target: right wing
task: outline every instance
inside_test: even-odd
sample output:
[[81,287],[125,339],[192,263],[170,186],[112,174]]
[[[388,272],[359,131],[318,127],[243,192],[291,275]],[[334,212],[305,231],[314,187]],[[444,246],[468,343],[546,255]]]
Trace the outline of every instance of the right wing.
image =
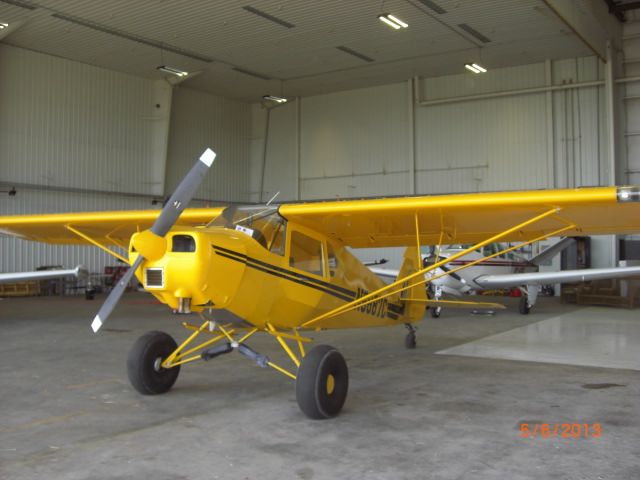
[[[72,229],[76,230],[102,245],[114,245],[118,246],[127,245],[131,236],[135,233],[149,228],[160,214],[160,210],[140,210],[136,211],[116,211],[96,212],[6,216],[0,217],[0,233],[21,238],[52,244],[89,244],[90,242],[75,233]],[[220,215],[224,207],[198,208],[184,210],[176,224],[189,226],[204,225]]]

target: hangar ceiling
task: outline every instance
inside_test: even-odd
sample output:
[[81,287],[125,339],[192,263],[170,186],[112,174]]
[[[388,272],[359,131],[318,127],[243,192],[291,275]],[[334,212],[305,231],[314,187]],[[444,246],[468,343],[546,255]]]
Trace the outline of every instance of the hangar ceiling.
[[[198,73],[183,80],[186,86],[226,97],[255,102],[265,93],[304,96],[402,81],[417,75],[430,77],[462,72],[464,63],[477,62],[491,68],[535,62],[547,59],[592,55],[594,50],[548,5],[554,1],[532,0],[388,0],[384,1],[358,0],[289,1],[281,0],[193,0],[187,1],[131,0],[0,0],[0,21],[10,26],[0,31],[0,42],[151,79],[163,78],[157,67],[164,64]],[[410,24],[408,29],[393,30],[377,19],[380,13],[390,13]],[[573,0],[573,7],[586,16],[590,0]]]

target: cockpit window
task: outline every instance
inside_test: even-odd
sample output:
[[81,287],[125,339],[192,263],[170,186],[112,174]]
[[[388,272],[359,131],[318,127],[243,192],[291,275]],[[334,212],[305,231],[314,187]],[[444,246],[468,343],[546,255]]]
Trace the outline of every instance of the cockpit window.
[[209,226],[216,226],[234,229],[247,235],[253,238],[265,248],[276,254],[284,255],[284,242],[286,226],[286,220],[279,215],[276,206],[262,206],[230,206],[224,209],[221,215],[211,222]]
[[195,252],[196,248],[195,239],[190,235],[174,235],[172,239],[172,252]]

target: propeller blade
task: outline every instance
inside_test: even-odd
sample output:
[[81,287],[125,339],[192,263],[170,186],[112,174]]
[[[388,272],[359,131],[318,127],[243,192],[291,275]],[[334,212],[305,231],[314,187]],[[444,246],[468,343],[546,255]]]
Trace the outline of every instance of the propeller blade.
[[127,271],[112,290],[92,322],[91,327],[94,333],[98,331],[105,322],[119,301],[126,288],[135,272],[140,266],[144,260],[143,256],[138,256],[135,262]]
[[175,223],[182,212],[186,208],[198,189],[204,176],[215,159],[216,155],[211,149],[207,149],[200,157],[198,161],[180,183],[166,204],[161,213],[150,230],[158,236],[163,237]]
[[[182,212],[187,206],[195,194],[201,183],[204,176],[215,160],[216,153],[207,148],[193,167],[183,179],[174,192],[149,231],[160,237],[164,237],[175,223]],[[144,260],[143,256],[139,255],[134,263],[128,270],[111,292],[101,307],[91,325],[95,334],[105,322],[116,306],[135,272],[140,266]]]

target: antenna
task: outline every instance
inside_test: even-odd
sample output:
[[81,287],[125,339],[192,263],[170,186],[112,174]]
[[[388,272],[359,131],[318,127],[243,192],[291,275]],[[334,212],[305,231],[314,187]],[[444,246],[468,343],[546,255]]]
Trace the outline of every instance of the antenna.
[[280,191],[279,191],[277,192],[276,192],[266,204],[266,206],[269,206],[272,202],[272,201],[276,199],[276,198],[280,193]]

